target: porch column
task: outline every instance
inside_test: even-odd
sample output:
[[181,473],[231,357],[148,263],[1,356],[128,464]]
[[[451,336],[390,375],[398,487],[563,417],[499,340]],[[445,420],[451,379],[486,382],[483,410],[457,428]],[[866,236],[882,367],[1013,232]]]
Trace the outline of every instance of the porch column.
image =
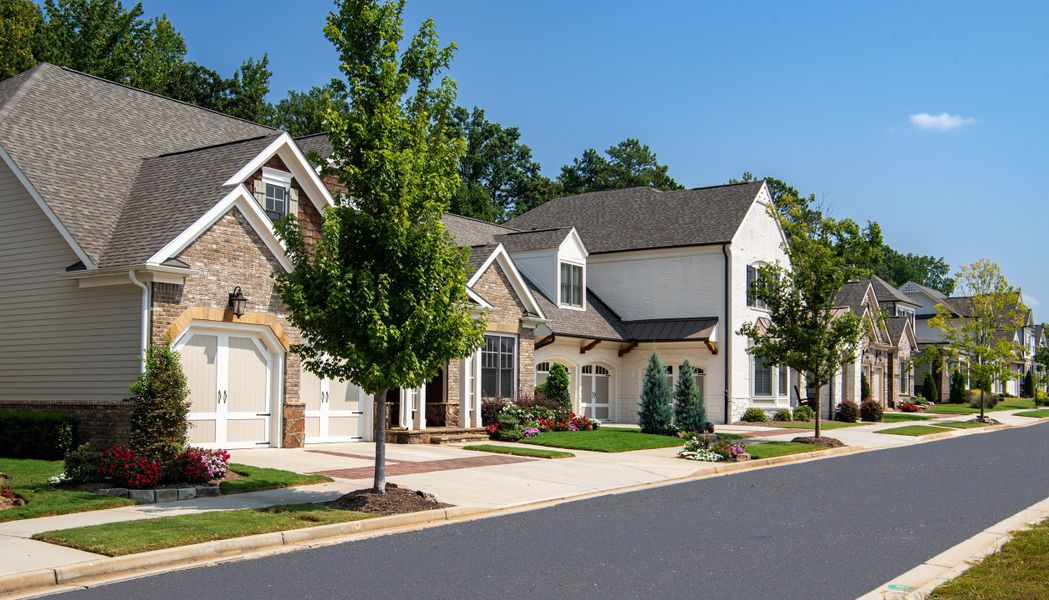
[[482,410],[482,391],[481,384],[482,380],[481,375],[481,367],[482,365],[480,349],[475,354],[472,362],[473,376],[472,380],[473,390],[472,398],[473,402],[473,408],[472,412],[474,416],[473,423],[473,427],[483,427]]
[[414,394],[413,404],[414,410],[414,416],[413,423],[416,429],[422,430],[426,428],[426,385],[424,382],[420,387],[413,390]]
[[459,422],[460,427],[467,428],[471,427],[474,404],[474,364],[475,360],[474,356],[467,356],[462,359],[460,381],[460,399]]
[[415,396],[416,390],[404,388],[400,388],[399,417],[399,423],[401,427],[407,430],[413,429],[412,409],[416,401]]

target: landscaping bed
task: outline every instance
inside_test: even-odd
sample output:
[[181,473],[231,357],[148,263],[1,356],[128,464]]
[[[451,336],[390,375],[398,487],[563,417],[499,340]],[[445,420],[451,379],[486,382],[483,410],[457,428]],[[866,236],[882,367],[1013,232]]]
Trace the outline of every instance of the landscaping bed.
[[936,588],[930,596],[930,600],[1032,599],[1049,597],[1049,519],[1036,525],[1031,529],[1019,532],[998,551],[988,556],[967,570],[958,577]]
[[521,442],[541,446],[600,452],[620,452],[672,447],[681,445],[682,441],[679,437],[643,433],[637,430],[617,428],[606,428],[590,431],[553,431],[526,438]]
[[505,446],[490,444],[480,444],[461,447],[462,449],[467,450],[528,457],[548,459],[571,458],[575,456],[573,453],[551,450]]
[[243,509],[147,519],[46,532],[34,535],[33,539],[108,556],[118,556],[217,540],[359,520],[374,517],[374,514],[344,510],[316,504],[298,504],[257,509]]

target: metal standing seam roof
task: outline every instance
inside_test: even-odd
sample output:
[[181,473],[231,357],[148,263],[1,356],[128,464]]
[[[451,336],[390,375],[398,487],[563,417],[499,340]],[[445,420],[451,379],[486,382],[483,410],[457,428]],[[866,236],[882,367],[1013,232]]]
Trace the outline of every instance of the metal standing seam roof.
[[[276,134],[274,129],[43,62],[32,69],[0,83],[0,143],[84,252],[97,264],[101,263],[138,180],[146,158]],[[155,221],[167,221],[172,215],[159,212],[152,215]],[[212,205],[219,198],[207,198]]]
[[591,254],[621,251],[725,243],[731,241],[762,187],[763,181],[730,184],[686,190],[664,191],[643,187],[586,193],[551,200],[507,222],[506,226],[523,231],[575,226]]

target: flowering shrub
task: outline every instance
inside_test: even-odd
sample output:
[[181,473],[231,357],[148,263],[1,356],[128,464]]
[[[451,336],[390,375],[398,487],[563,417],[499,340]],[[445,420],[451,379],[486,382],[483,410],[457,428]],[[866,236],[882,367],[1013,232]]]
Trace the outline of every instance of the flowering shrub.
[[903,412],[919,412],[920,406],[912,402],[906,402],[908,403],[901,404],[899,408]]
[[523,431],[523,437],[526,438],[535,436],[540,433],[540,429],[532,427],[534,428],[528,428]]
[[742,444],[728,442],[713,434],[701,434],[690,437],[679,452],[677,456],[690,460],[708,462],[731,461],[742,460],[747,451]]
[[516,403],[506,403],[495,416],[495,421],[484,427],[487,433],[494,438],[506,441],[515,441],[549,431],[588,431],[598,429],[599,423],[592,419],[574,413],[551,409],[539,404],[524,405]]
[[153,487],[161,480],[162,464],[138,453],[133,450],[123,448],[119,444],[99,453],[102,476],[111,478],[117,485],[128,488],[139,489]]
[[230,455],[227,451],[219,449],[211,450],[189,446],[181,453],[176,461],[178,477],[189,482],[200,483],[224,477],[227,472]]

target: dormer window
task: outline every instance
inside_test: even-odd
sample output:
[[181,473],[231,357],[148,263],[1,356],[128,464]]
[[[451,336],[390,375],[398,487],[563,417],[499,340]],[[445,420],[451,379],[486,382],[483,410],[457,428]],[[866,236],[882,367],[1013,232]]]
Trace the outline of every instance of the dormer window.
[[291,173],[263,167],[262,180],[264,187],[264,197],[260,199],[263,209],[273,222],[288,215],[291,204]]
[[583,290],[584,286],[583,267],[580,265],[564,262],[560,262],[560,292],[559,305],[568,307],[583,308]]

